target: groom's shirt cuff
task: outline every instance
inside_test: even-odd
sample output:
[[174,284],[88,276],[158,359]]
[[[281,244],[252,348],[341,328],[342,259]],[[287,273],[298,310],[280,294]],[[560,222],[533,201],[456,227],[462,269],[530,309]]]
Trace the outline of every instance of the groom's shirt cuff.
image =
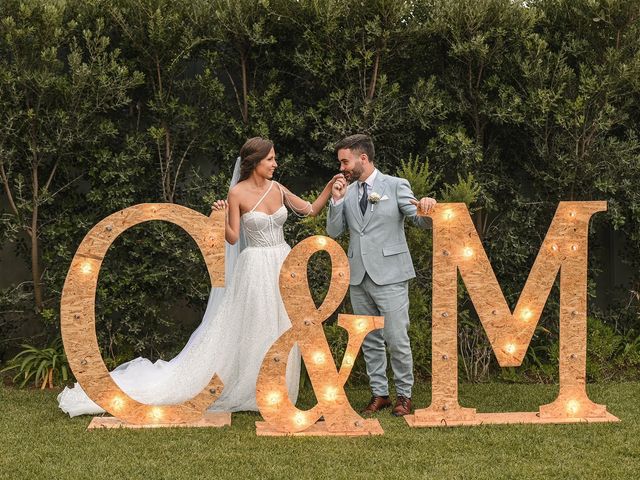
[[332,197],[330,202],[331,206],[337,206],[341,204],[344,200],[344,197],[343,197],[336,201],[335,201]]

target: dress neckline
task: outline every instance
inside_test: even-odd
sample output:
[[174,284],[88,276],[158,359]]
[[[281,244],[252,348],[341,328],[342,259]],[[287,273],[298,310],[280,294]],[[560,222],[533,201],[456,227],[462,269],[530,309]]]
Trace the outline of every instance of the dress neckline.
[[244,216],[249,214],[252,213],[262,214],[270,217],[271,216],[272,216],[279,212],[282,208],[286,208],[285,205],[281,205],[277,210],[270,214],[265,212],[254,210],[249,211],[242,214],[241,217],[245,217]]

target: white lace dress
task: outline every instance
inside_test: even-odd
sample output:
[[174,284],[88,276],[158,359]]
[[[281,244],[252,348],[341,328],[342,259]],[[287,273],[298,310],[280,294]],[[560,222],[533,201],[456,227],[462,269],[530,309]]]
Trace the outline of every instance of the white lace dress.
[[[283,226],[287,218],[287,208],[283,205],[271,215],[255,210],[262,198],[255,207],[240,218],[247,245],[238,257],[234,272],[227,281],[226,290],[218,308],[212,308],[212,294],[201,324],[192,335],[184,349],[173,360],[152,362],[144,358],[137,358],[116,368],[110,375],[122,390],[134,399],[145,404],[164,405],[180,403],[196,396],[209,382],[215,371],[224,383],[223,394],[209,409],[217,411],[235,411],[258,410],[256,402],[256,381],[265,354],[278,337],[291,326],[279,292],[279,270],[291,247],[284,241]],[[58,397],[59,407],[71,416],[102,413],[103,409],[93,402],[76,382],[74,388],[65,388]],[[290,399],[295,403],[298,393],[301,360],[297,347],[290,353],[287,368],[287,382]]]

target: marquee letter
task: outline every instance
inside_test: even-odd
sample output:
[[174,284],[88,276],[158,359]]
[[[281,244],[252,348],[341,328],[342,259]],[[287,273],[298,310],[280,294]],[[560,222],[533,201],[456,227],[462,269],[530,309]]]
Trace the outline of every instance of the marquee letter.
[[[586,295],[588,228],[590,218],[594,213],[606,210],[606,202],[561,202],[557,210],[514,311],[509,309],[465,204],[439,204],[431,215],[433,220],[432,393],[431,406],[405,418],[411,426],[425,426],[491,423],[562,423],[582,421],[617,421],[616,417],[608,414],[605,406],[593,403],[586,394]],[[522,362],[556,277],[560,270],[560,391],[556,400],[550,404],[541,406],[539,412],[517,413],[477,414],[475,409],[461,407],[458,402],[457,335],[457,276],[459,272],[501,367],[519,366]]]

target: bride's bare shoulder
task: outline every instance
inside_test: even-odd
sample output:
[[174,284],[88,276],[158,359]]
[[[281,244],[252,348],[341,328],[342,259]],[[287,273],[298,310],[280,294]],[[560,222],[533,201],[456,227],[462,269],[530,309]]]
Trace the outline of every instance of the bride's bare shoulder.
[[246,187],[243,181],[233,186],[229,191],[229,197],[233,196],[236,197],[243,194],[246,190]]

